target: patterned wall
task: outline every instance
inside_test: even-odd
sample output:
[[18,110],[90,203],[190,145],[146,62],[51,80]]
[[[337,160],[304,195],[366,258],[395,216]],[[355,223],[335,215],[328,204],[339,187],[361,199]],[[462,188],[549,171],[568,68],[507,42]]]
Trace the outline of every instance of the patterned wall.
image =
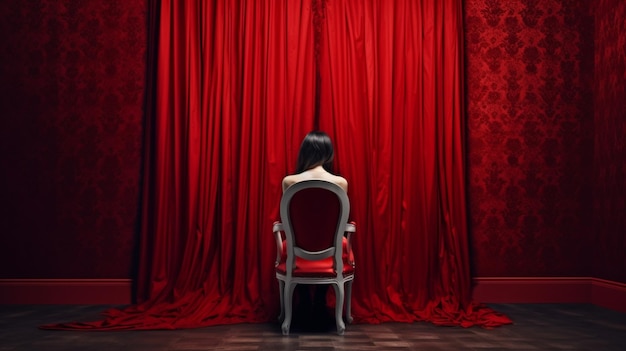
[[2,234],[0,240],[0,278],[129,278],[137,215],[142,129],[143,94],[145,83],[146,15],[146,1],[103,0],[91,1],[37,1],[5,0],[0,3],[0,110],[2,114],[0,133],[0,155],[3,165],[1,174]]
[[467,104],[471,233],[473,242],[474,272],[476,276],[587,276],[591,274],[591,221],[592,197],[591,180],[593,140],[592,80],[593,62],[593,20],[587,8],[589,1],[557,0],[544,1],[534,0],[500,1],[496,0],[467,0],[465,6],[466,30]]
[[626,3],[622,0],[598,0],[595,9],[595,30],[594,115],[595,140],[594,145],[594,221],[595,234],[592,238],[596,252],[594,259],[594,276],[615,281],[626,282],[626,129]]

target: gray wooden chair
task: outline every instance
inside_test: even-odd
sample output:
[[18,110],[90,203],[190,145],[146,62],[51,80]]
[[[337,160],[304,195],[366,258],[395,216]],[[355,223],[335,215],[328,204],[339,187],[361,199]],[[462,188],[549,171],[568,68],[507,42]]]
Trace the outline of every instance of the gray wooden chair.
[[281,310],[279,321],[283,323],[281,327],[283,335],[288,335],[291,327],[293,293],[297,284],[332,284],[336,296],[335,315],[338,335],[344,335],[345,325],[343,318],[343,310],[345,301],[346,322],[351,323],[351,292],[355,269],[350,236],[357,230],[355,224],[348,222],[350,207],[348,196],[344,190],[336,184],[323,180],[307,180],[296,183],[288,188],[283,194],[280,205],[281,222],[274,222],[273,229],[276,241],[277,255],[275,267],[276,275],[279,283]]

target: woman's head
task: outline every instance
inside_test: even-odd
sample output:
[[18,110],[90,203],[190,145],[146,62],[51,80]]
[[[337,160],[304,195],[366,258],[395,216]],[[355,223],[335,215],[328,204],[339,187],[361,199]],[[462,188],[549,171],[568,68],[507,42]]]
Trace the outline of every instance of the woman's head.
[[301,144],[298,157],[296,169],[296,173],[300,173],[307,170],[321,165],[330,173],[332,170],[332,163],[334,156],[333,146],[330,138],[326,133],[319,131],[312,131],[306,135]]

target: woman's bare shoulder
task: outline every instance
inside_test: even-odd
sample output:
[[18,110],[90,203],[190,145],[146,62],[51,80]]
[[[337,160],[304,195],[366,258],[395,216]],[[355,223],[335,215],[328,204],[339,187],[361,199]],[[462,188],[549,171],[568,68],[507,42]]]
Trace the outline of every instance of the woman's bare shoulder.
[[282,186],[283,192],[290,186],[297,182],[298,180],[297,175],[287,175],[289,176],[285,176],[282,181]]
[[334,183],[340,186],[343,190],[348,191],[348,181],[343,177],[329,173],[327,173],[323,178],[328,181],[332,183]]
[[334,183],[338,185],[347,192],[348,190],[348,183],[346,179],[340,176],[334,175],[332,175],[332,176],[329,180]]

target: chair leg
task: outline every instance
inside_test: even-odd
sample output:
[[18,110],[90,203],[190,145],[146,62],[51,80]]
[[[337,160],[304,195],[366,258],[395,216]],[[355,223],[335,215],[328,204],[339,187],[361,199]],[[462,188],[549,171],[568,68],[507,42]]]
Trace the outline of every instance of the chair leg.
[[281,329],[283,335],[289,335],[290,327],[292,316],[292,306],[293,294],[296,284],[289,282],[284,282],[284,306],[285,314]]
[[344,282],[336,284],[333,284],[335,291],[336,298],[335,315],[337,330],[338,335],[343,335],[345,331],[345,324],[342,317],[343,308],[344,294]]
[[280,314],[278,318],[278,321],[282,323],[284,319],[285,315],[284,294],[284,290],[285,282],[281,280],[278,280],[279,285],[280,305]]
[[346,309],[346,320],[349,325],[353,322],[353,318],[351,314],[351,303],[352,285],[352,281],[348,281],[346,284],[346,299],[345,303]]

